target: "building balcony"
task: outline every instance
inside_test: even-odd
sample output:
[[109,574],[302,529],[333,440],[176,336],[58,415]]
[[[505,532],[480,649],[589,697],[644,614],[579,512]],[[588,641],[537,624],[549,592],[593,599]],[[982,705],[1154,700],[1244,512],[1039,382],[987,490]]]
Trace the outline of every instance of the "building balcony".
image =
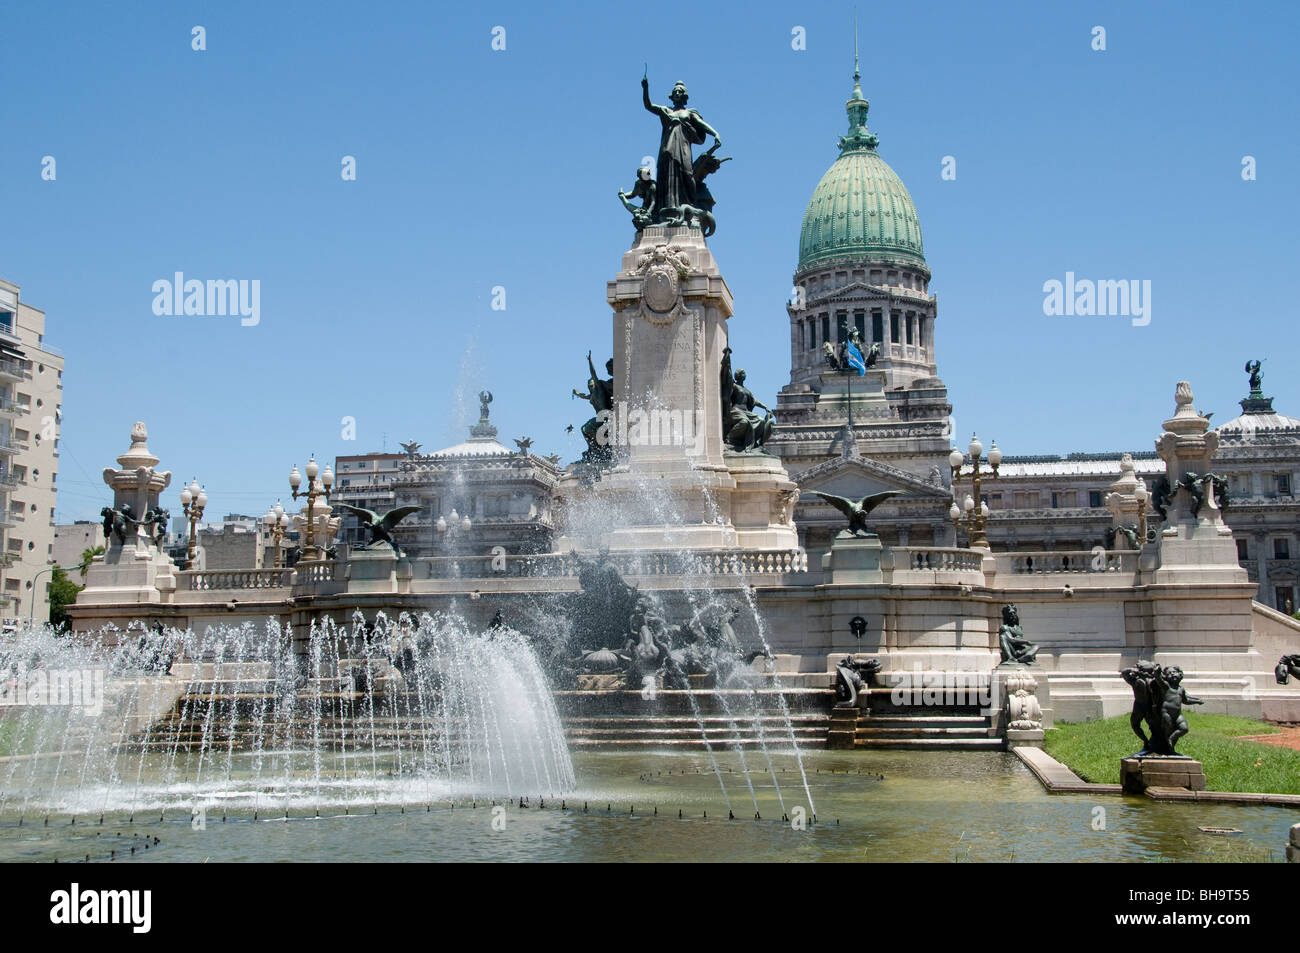
[[28,444],[13,441],[12,439],[0,437],[0,454],[4,454],[13,455],[19,453],[26,452],[29,448]]
[[31,362],[7,356],[0,356],[0,380],[12,382],[21,382],[31,378]]
[[29,412],[31,407],[26,404],[20,404],[12,399],[4,397],[0,397],[0,416],[15,419]]

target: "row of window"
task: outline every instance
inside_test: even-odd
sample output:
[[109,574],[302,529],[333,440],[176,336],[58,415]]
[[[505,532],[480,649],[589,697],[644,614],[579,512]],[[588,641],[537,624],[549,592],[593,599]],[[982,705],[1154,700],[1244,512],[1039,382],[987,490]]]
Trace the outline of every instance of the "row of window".
[[[1273,559],[1291,559],[1289,537],[1274,537],[1272,541]],[[1249,540],[1245,538],[1237,538],[1235,542],[1239,561],[1247,561],[1251,559]]]
[[[1008,494],[1009,502],[1004,502],[1004,494],[999,491],[984,496],[984,502],[992,509],[1034,509],[1043,507],[1043,494],[1039,491],[1016,491],[1012,494]],[[1100,508],[1104,506],[1105,491],[1099,490],[1078,491],[1069,490],[1065,491],[1050,491],[1049,496],[1051,508],[1074,508],[1082,505],[1086,495],[1086,505],[1091,508]]]
[[[1292,476],[1289,472],[1275,474],[1261,474],[1261,488],[1271,486],[1278,496],[1292,496]],[[1241,495],[1254,495],[1254,482],[1250,474],[1231,474],[1228,479],[1230,493]]]
[[[1045,497],[1050,500],[1050,508],[1072,508],[1083,505],[1086,493],[1086,505],[1091,508],[1103,508],[1107,491],[1101,490],[1077,491],[1073,490],[1049,491]],[[999,492],[986,495],[985,501],[991,509],[1033,509],[1044,507],[1044,493],[1030,490],[1007,494],[1004,501],[1004,494]],[[1292,492],[1291,475],[1286,473],[1273,474],[1278,495],[1289,496]],[[1246,493],[1244,478],[1235,475],[1230,477],[1230,493]]]
[[[809,350],[813,350],[832,340],[831,315],[827,312],[798,321],[799,347]],[[890,312],[890,344],[916,345],[921,334],[916,311]],[[872,309],[870,342],[884,344],[884,315],[882,309]],[[849,323],[848,311],[836,312],[835,343],[843,343],[847,338]],[[857,310],[853,315],[853,324],[862,339],[867,340],[866,312]],[[820,325],[820,338],[817,331]]]

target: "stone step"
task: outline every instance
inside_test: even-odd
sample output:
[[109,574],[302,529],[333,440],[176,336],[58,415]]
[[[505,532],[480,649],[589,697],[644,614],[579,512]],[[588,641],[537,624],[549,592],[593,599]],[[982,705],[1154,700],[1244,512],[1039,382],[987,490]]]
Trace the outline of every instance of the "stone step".
[[1003,750],[1002,739],[985,737],[955,738],[942,737],[934,738],[857,738],[854,747],[861,748],[928,749],[969,750]]
[[[628,731],[616,728],[610,729],[566,729],[566,737],[592,739],[607,738],[672,737],[693,738],[707,737],[711,742],[715,737],[732,736],[739,736],[759,738],[758,731],[735,730],[724,728],[708,728],[702,732],[697,728],[688,728],[643,729]],[[793,734],[796,738],[819,740],[826,734],[824,725],[805,728],[796,728],[792,731],[764,732],[763,737],[769,740],[775,739],[788,738]]]
[[[561,719],[564,725],[623,725],[629,727],[675,725],[698,727],[701,723],[705,725],[753,724],[760,719],[764,724],[778,724],[784,726],[786,720],[784,716],[774,713],[762,715],[759,719],[744,714],[733,717],[719,716],[703,716],[699,719],[683,716],[665,716],[661,717],[637,715],[633,716],[610,715],[606,716],[567,717]],[[826,724],[826,715],[800,714],[790,716],[789,721],[796,724]]]
[[939,737],[988,737],[990,729],[986,726],[970,727],[912,727],[872,728],[859,725],[854,733],[858,739],[871,738],[916,738]]
[[859,720],[859,726],[902,727],[956,727],[987,726],[990,719],[984,716],[974,715],[892,716],[872,715]]
[[[704,751],[707,747],[701,738],[685,739],[629,737],[614,739],[591,739],[575,738],[569,739],[570,749],[642,750],[660,748]],[[783,743],[780,739],[766,739],[766,744],[756,737],[734,736],[707,739],[710,748],[715,751],[725,748],[766,749],[770,752],[787,752],[793,750],[787,737]],[[817,739],[811,739],[806,743],[801,741],[799,750],[807,750],[819,747],[816,743]]]

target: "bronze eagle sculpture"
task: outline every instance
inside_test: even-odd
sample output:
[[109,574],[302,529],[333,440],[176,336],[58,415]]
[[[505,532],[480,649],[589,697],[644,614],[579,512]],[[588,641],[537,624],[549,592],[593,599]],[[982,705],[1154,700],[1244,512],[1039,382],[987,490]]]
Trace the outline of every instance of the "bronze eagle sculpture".
[[390,532],[406,517],[423,509],[417,505],[408,505],[395,508],[382,515],[368,509],[344,503],[336,503],[338,508],[356,515],[363,526],[369,531],[370,539],[364,548],[368,549],[382,541],[390,544],[399,557],[403,554]]
[[871,511],[891,498],[900,494],[900,490],[890,490],[862,497],[858,501],[814,490],[809,492],[824,499],[846,516],[850,522],[846,530],[853,536],[872,536],[866,525],[867,516]]

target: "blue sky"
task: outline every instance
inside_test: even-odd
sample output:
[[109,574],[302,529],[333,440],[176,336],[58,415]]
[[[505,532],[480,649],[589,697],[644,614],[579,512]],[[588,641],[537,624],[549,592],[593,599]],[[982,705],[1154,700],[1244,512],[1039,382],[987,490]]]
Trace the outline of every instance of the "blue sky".
[[[644,63],[658,102],[679,77],[734,159],[711,181],[720,228],[709,243],[737,300],[730,341],[759,398],[769,404],[789,376],[787,300],[805,203],[835,155],[852,78],[852,3],[692,4],[666,16],[653,4],[311,4],[8,4],[0,14],[6,144],[0,155],[0,273],[47,314],[47,339],[66,353],[58,519],[92,517],[109,496],[98,475],[126,446],[133,420],[144,419],[162,466],[207,484],[210,515],[262,512],[285,492],[289,466],[417,439],[429,450],[461,440],[486,387],[504,440],[529,434],[537,451],[576,456],[587,408],[567,395],[585,382],[587,348],[603,360],[612,347],[604,290],[633,234],[615,194],[657,144],[658,124],[638,104]],[[882,155],[906,182],[918,207],[939,307],[937,358],[963,440],[973,428],[1012,454],[1151,447],[1180,378],[1192,381],[1198,405],[1226,421],[1245,392],[1244,360],[1265,356],[1265,387],[1281,410],[1300,416],[1300,387],[1292,374],[1298,170],[1293,43],[1300,20],[1295,4],[1252,4],[1248,15],[1211,3],[959,3],[859,4],[863,81]],[[260,279],[261,324],[245,328],[236,317],[155,316],[152,283],[179,270],[188,277]],[[1042,284],[1066,275],[1152,281],[1152,320],[1044,316]],[[940,180],[942,156],[957,157],[957,180]],[[356,156],[357,181],[341,180],[342,156]],[[205,26],[207,51],[191,50],[192,26]],[[1093,26],[1106,27],[1106,52],[1090,49]],[[1258,180],[1241,180],[1244,155],[1256,157]],[[356,418],[357,440],[341,440],[342,417]],[[506,27],[506,51],[492,51],[492,27]],[[55,156],[57,179],[41,180],[44,155]],[[506,311],[489,307],[496,285],[506,287]],[[791,49],[793,27],[806,28],[807,50]]]

